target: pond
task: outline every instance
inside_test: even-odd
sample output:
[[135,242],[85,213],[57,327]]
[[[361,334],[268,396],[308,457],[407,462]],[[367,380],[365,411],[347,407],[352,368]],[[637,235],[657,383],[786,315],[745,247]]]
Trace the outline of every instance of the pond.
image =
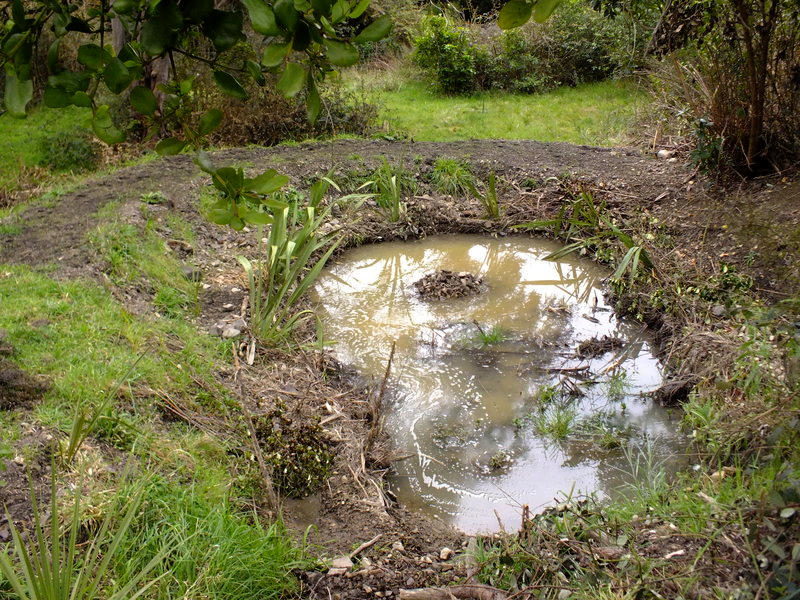
[[[650,477],[653,473],[632,467],[645,454],[650,465],[675,466],[685,447],[674,417],[646,396],[662,382],[661,365],[653,355],[650,337],[641,324],[618,319],[603,297],[604,283],[610,272],[593,262],[572,255],[553,263],[542,259],[560,246],[552,242],[520,237],[494,238],[460,235],[367,245],[347,251],[321,275],[314,289],[324,330],[339,361],[378,381],[383,377],[393,343],[396,347],[390,378],[392,393],[385,398],[386,428],[398,457],[389,483],[403,505],[440,517],[466,533],[485,533],[519,526],[522,504],[535,512],[569,492],[614,497],[638,477]],[[482,277],[484,290],[464,298],[423,300],[413,284],[426,275],[443,269]]]

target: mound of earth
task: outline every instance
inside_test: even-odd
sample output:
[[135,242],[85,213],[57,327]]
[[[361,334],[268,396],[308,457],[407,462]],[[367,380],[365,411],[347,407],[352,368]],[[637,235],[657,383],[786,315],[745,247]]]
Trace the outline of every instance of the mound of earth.
[[485,289],[481,278],[467,272],[456,273],[448,270],[440,270],[426,275],[413,284],[421,298],[428,300],[436,300],[465,297],[478,294]]

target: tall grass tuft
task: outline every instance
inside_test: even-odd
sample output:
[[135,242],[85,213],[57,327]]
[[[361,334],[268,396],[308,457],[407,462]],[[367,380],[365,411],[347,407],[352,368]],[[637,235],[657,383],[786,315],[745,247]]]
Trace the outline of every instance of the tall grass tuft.
[[115,581],[107,579],[110,565],[118,556],[122,543],[141,505],[143,488],[136,488],[125,505],[118,503],[111,508],[97,531],[88,542],[79,544],[78,537],[81,527],[80,486],[76,487],[70,523],[66,528],[59,523],[56,480],[55,474],[51,483],[49,517],[39,505],[31,484],[31,496],[34,518],[32,531],[24,537],[8,516],[12,537],[11,546],[15,559],[6,551],[0,552],[0,570],[19,600],[95,600],[100,597],[109,600],[134,600],[148,592],[167,572],[145,581],[157,568],[165,557],[169,543],[169,531],[159,539],[148,559],[130,569],[124,578]]
[[256,514],[239,513],[228,501],[213,502],[204,497],[191,486],[187,487],[163,480],[154,480],[145,492],[146,505],[141,515],[128,531],[114,564],[115,574],[123,580],[149,562],[158,552],[164,537],[169,536],[172,541],[168,553],[155,574],[159,580],[149,596],[156,600],[170,600],[178,598],[207,598],[217,600],[266,600],[291,597],[297,592],[297,583],[292,570],[310,566],[311,562],[300,547],[296,546],[279,520],[265,527]]

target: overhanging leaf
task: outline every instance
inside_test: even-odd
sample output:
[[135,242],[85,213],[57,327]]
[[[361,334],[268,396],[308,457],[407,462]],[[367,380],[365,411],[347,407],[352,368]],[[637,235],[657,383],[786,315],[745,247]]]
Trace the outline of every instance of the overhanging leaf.
[[288,97],[293,97],[302,89],[306,74],[305,69],[298,64],[289,62],[286,66],[283,72],[277,82],[276,86],[278,90]]
[[156,145],[155,149],[158,154],[164,156],[179,154],[186,146],[186,142],[185,142],[173,137],[163,139]]
[[109,113],[109,105],[103,105],[96,110],[92,120],[92,128],[96,135],[103,141],[109,145],[119,143],[125,140],[125,136],[123,132],[116,128],[111,119]]
[[26,115],[26,108],[33,96],[33,83],[31,79],[19,80],[16,74],[7,71],[5,81],[5,104],[8,111],[13,117],[24,118]]
[[326,39],[324,43],[329,61],[336,66],[345,67],[350,66],[358,62],[359,58],[359,52],[353,45],[349,43]]
[[246,179],[244,183],[244,188],[251,191],[264,195],[270,194],[279,190],[289,182],[289,176],[282,175],[273,169],[271,169],[266,172],[253,179]]
[[288,44],[269,44],[264,50],[261,61],[262,65],[269,68],[277,66],[282,62],[288,53],[291,45],[287,43]]
[[276,18],[271,6],[262,0],[242,0],[247,9],[253,30],[265,36],[276,36],[281,34],[276,22]]
[[502,29],[506,30],[518,27],[525,24],[530,18],[532,13],[533,6],[524,0],[510,0],[501,8],[498,18],[498,26]]
[[137,86],[131,90],[130,97],[131,104],[135,110],[145,115],[153,115],[157,108],[157,101],[152,91],[147,86]]
[[547,20],[555,9],[561,2],[563,0],[537,0],[533,7],[533,19],[538,23],[542,23]]
[[213,73],[213,77],[218,86],[227,94],[238,99],[245,99],[249,96],[245,90],[235,77],[225,71],[215,70]]
[[373,22],[358,34],[354,40],[356,43],[373,42],[379,41],[388,35],[392,28],[393,23],[389,15],[383,15]]
[[222,121],[223,117],[223,113],[218,109],[211,109],[202,115],[199,121],[198,128],[198,134],[202,136],[208,135],[218,127]]
[[202,28],[203,32],[212,42],[217,50],[221,52],[230,49],[241,40],[245,39],[243,31],[243,20],[242,13],[238,11],[223,11],[214,9],[206,18],[203,22]]

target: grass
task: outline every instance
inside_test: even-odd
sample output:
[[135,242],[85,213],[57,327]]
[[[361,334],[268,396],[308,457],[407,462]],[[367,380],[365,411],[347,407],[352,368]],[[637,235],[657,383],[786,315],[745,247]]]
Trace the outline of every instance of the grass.
[[[117,401],[153,412],[152,399],[140,403],[136,389],[157,390],[172,396],[181,396],[214,406],[220,401],[209,392],[197,389],[197,380],[204,381],[207,389],[213,389],[213,363],[224,355],[225,348],[220,342],[199,334],[190,324],[174,319],[143,319],[130,314],[103,287],[91,282],[56,280],[26,267],[3,265],[0,269],[0,328],[8,332],[9,340],[17,350],[13,360],[27,369],[51,379],[51,388],[35,411],[40,422],[68,432],[75,407],[84,406],[88,408],[99,405],[122,378],[126,383],[117,395]],[[142,355],[129,377],[124,376]]]
[[7,115],[0,116],[0,189],[12,190],[17,188],[21,173],[29,168],[37,166],[42,157],[38,143],[40,139],[59,131],[68,132],[78,128],[87,127],[91,112],[87,109],[72,107],[61,109],[50,109],[42,107],[32,110],[25,119],[17,119]]
[[449,97],[436,94],[413,68],[402,66],[384,70],[350,70],[344,76],[344,82],[350,89],[361,92],[382,106],[380,119],[390,124],[391,128],[419,141],[453,141],[473,139],[534,139],[540,141],[557,141],[605,146],[622,145],[638,111],[648,102],[647,93],[634,84],[626,81],[609,81],[559,89],[542,95],[530,95],[484,92],[468,96]]
[[[167,316],[176,317],[187,311],[196,311],[198,307],[198,284],[186,278],[178,260],[165,250],[164,239],[156,232],[157,222],[148,218],[143,231],[131,224],[118,222],[112,218],[117,208],[116,203],[111,203],[99,211],[101,223],[89,236],[90,243],[106,262],[109,273],[115,283],[120,284],[142,281],[152,289],[154,305]],[[193,234],[189,225],[177,216],[171,214],[165,222],[173,238],[189,243],[193,240]]]
[[486,347],[500,343],[508,339],[509,333],[500,326],[494,325],[491,329],[485,330],[479,327],[473,338],[474,342],[481,347]]
[[211,598],[218,600],[270,599],[292,597],[297,590],[297,582],[291,571],[312,565],[301,548],[294,544],[279,520],[265,528],[254,514],[241,513],[225,499],[218,501],[211,500],[192,485],[184,486],[157,477],[145,491],[145,508],[130,528],[112,565],[117,577],[123,581],[146,565],[159,551],[165,539],[171,539],[169,552],[152,576],[161,578],[146,597],[155,600],[169,600],[177,598]]
[[468,164],[464,161],[451,158],[441,157],[435,160],[432,171],[429,177],[431,183],[436,190],[444,194],[465,196],[469,194],[471,189],[475,183],[475,179]]

